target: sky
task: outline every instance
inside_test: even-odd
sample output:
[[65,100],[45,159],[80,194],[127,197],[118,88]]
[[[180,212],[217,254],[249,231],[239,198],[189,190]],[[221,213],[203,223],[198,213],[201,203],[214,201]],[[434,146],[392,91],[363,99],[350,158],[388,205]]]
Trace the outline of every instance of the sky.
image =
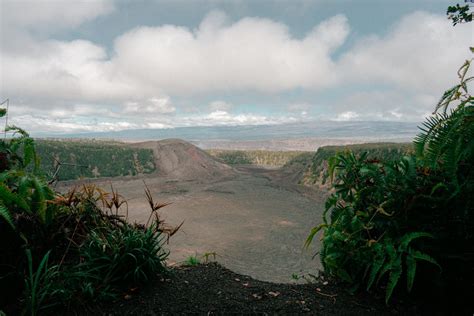
[[96,132],[148,128],[165,128],[187,126],[220,126],[280,124],[314,121],[389,121],[420,122],[431,113],[442,92],[458,82],[456,72],[465,59],[471,58],[468,47],[474,44],[473,23],[454,26],[445,16],[446,7],[457,1],[433,0],[352,0],[227,0],[152,0],[120,1],[108,0],[86,1],[73,0],[25,1],[0,0],[0,102],[9,98],[9,121],[34,133]]

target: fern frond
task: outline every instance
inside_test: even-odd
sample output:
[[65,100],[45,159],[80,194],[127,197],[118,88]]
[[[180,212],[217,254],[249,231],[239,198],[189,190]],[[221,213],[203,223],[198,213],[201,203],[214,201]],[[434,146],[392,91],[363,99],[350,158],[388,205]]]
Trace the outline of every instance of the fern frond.
[[11,191],[5,184],[1,183],[0,184],[0,201],[1,201],[8,207],[14,207],[15,205],[27,212],[30,213],[30,208],[28,204],[23,197]]
[[409,253],[406,258],[406,262],[407,272],[406,270],[407,278],[407,291],[410,293],[413,286],[416,273],[416,263],[417,265],[415,258],[413,257],[411,253]]
[[0,204],[0,218],[3,218],[15,231],[15,227],[13,223],[13,220],[9,211],[1,201]]
[[443,269],[441,267],[436,260],[427,254],[416,250],[411,250],[410,253],[414,259],[419,260],[425,261],[430,263],[436,266],[441,270]]
[[427,238],[434,238],[434,236],[428,233],[424,232],[411,232],[413,233],[408,233],[403,236],[400,240],[399,251],[403,252],[406,251],[409,245],[413,240],[424,237]]
[[398,259],[393,264],[390,272],[389,279],[386,290],[386,294],[385,301],[387,305],[389,301],[398,282],[402,273],[402,262],[400,257],[398,257]]
[[377,275],[382,267],[384,263],[385,259],[385,256],[382,254],[380,254],[376,256],[374,261],[372,264],[371,268],[367,285],[367,291],[369,291],[375,280]]

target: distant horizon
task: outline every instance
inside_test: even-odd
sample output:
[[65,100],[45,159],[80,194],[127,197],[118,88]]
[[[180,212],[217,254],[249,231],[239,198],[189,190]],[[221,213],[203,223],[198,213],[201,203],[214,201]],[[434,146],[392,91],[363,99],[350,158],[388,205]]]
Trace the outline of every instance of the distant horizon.
[[302,121],[283,123],[252,124],[232,125],[207,125],[185,126],[169,126],[165,127],[143,128],[135,128],[93,132],[95,131],[80,131],[73,133],[56,131],[58,132],[51,132],[33,131],[31,134],[60,135],[79,135],[83,134],[85,135],[89,134],[116,133],[129,132],[147,130],[170,130],[183,129],[206,128],[229,128],[236,129],[240,128],[259,127],[293,126],[297,126],[302,124],[323,123],[346,124],[380,123],[397,124],[401,123],[409,125],[420,124],[424,121],[418,121],[374,120],[349,120],[345,121],[329,120],[302,120]]
[[228,149],[304,150],[302,151],[313,150],[326,145],[339,145],[372,142],[410,142],[419,132],[418,123],[410,122],[397,122],[379,121],[375,122],[353,121],[347,122],[318,121],[296,124],[264,125],[179,127],[164,129],[147,129],[65,134],[32,134],[35,138],[67,140],[69,139],[80,140],[115,141],[126,142],[139,142],[163,140],[172,138],[185,140],[205,149],[215,148]]

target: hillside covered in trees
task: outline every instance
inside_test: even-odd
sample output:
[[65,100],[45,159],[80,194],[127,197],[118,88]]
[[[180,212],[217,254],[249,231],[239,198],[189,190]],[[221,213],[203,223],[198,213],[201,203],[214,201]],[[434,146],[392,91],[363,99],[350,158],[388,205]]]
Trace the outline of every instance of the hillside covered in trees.
[[93,141],[89,140],[85,141],[75,140],[38,140],[36,150],[40,159],[41,167],[48,175],[52,176],[60,163],[61,165],[56,176],[58,180],[70,180],[82,178],[114,177],[119,176],[132,176],[140,174],[148,174],[155,171],[154,159],[152,150],[141,148],[133,148],[124,143],[107,141]]

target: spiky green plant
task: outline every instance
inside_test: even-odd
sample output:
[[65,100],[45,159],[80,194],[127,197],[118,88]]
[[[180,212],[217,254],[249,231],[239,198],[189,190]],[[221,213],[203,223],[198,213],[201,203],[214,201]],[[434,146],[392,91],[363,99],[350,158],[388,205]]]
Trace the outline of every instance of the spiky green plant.
[[30,248],[26,250],[28,270],[25,280],[25,284],[23,308],[23,312],[33,316],[38,314],[42,310],[55,305],[55,303],[44,304],[49,298],[53,296],[56,290],[54,287],[54,281],[58,274],[58,265],[48,266],[50,251],[45,254],[36,269],[35,271],[34,268],[33,260]]
[[164,263],[169,253],[162,248],[167,237],[153,227],[142,229],[127,224],[120,228],[111,230],[99,228],[91,231],[80,252],[83,262],[80,269],[85,271],[89,271],[95,281],[100,280],[98,286],[121,283],[142,283],[147,282],[155,275],[166,270]]
[[195,256],[189,256],[184,262],[185,265],[191,266],[195,266],[200,264],[201,262],[197,255],[193,255]]

